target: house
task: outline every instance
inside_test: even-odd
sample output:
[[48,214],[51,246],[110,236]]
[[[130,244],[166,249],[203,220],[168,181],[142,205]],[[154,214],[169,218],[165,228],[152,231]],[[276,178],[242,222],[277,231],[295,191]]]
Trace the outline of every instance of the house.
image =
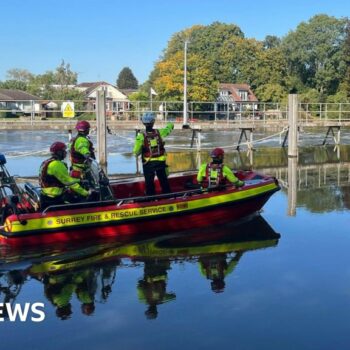
[[241,84],[219,83],[219,95],[217,101],[223,103],[218,105],[218,110],[227,112],[228,111],[244,112],[245,111],[254,111],[258,109],[258,100],[248,84]]
[[220,83],[219,86],[219,94],[218,101],[233,103],[248,103],[246,102],[255,103],[259,102],[255,95],[248,84],[238,84]]
[[39,102],[39,97],[35,96],[24,91],[11,89],[0,89],[0,110],[11,110],[13,114],[19,113],[27,114],[32,113],[34,106],[34,111],[37,112],[41,110],[41,105]]
[[102,81],[100,82],[87,82],[81,83],[75,86],[75,90],[76,89],[84,93],[85,98],[88,102],[88,109],[92,109],[95,110],[96,104],[97,91],[104,89],[106,90],[106,112],[107,116],[118,115],[130,109],[130,102],[127,96],[123,93],[115,86],[106,82]]

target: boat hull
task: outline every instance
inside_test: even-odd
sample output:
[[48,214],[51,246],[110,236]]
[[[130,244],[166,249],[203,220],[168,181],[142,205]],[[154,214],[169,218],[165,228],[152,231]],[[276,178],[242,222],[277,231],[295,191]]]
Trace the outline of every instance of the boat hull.
[[248,185],[243,189],[232,189],[201,194],[195,194],[187,197],[132,204],[125,203],[72,210],[67,210],[44,213],[29,214],[21,216],[21,220],[14,216],[7,219],[4,230],[0,233],[0,243],[15,246],[28,245],[51,244],[60,242],[81,241],[119,237],[129,235],[142,235],[173,232],[218,224],[222,224],[248,216],[260,210],[273,193],[280,189],[274,178],[268,178],[261,182]]

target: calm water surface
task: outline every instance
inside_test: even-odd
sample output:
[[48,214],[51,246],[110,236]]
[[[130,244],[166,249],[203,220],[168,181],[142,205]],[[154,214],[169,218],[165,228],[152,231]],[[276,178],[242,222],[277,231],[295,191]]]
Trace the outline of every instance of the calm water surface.
[[[2,311],[5,321],[0,322],[1,348],[64,349],[210,349],[214,347],[244,349],[348,349],[350,345],[350,265],[349,260],[350,234],[350,146],[343,146],[338,149],[317,147],[302,148],[297,164],[292,164],[279,148],[260,148],[252,155],[231,153],[226,160],[237,167],[252,167],[276,176],[281,180],[282,190],[272,196],[260,216],[238,223],[154,237],[147,235],[138,240],[103,242],[74,247],[49,247],[45,250],[9,251],[2,247],[0,255],[0,301],[14,304],[44,302],[45,319],[42,323],[10,321]],[[32,144],[14,146],[13,137],[1,135],[0,146],[15,155],[28,149],[41,150],[58,135],[48,133],[43,135],[31,134]],[[43,157],[33,156],[7,159],[10,170],[22,175],[32,175]],[[125,145],[124,151],[114,153],[110,172],[134,172],[136,166]],[[198,160],[196,155],[177,153],[171,165],[174,170],[195,167]],[[288,172],[295,171],[296,181],[288,180]]]

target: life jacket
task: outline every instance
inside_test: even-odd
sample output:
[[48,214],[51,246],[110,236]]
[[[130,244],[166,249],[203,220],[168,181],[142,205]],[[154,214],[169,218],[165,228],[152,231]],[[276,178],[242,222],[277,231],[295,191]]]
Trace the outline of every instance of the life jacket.
[[143,132],[144,138],[144,142],[142,152],[143,158],[159,157],[165,154],[164,142],[163,141],[158,130],[156,129],[155,129],[150,132]]
[[57,187],[62,188],[66,186],[60,182],[56,177],[47,173],[48,167],[51,162],[57,160],[54,158],[50,158],[43,162],[41,165],[39,173],[39,183],[42,188]]
[[223,174],[223,164],[216,164],[211,162],[207,164],[206,171],[206,177],[204,183],[203,182],[204,187],[214,187],[227,184],[226,183],[226,179]]
[[84,163],[86,159],[81,153],[77,152],[75,148],[75,144],[77,140],[79,137],[83,137],[87,139],[89,143],[89,149],[90,155],[94,160],[95,158],[93,143],[84,135],[79,134],[71,140],[70,157],[72,165],[73,163],[78,164],[84,164]]

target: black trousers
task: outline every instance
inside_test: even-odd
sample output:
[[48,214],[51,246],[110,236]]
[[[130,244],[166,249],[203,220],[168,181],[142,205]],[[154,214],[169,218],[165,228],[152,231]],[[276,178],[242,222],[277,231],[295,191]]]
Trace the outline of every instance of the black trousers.
[[149,161],[143,165],[143,171],[145,179],[146,195],[155,195],[155,188],[154,179],[156,174],[160,183],[163,194],[170,193],[171,191],[167,177],[167,173],[166,170],[167,166],[165,161]]
[[84,200],[84,198],[80,196],[70,192],[66,191],[62,195],[52,198],[42,194],[40,196],[41,209],[43,210],[50,206],[54,205],[58,205],[68,203],[78,203]]

